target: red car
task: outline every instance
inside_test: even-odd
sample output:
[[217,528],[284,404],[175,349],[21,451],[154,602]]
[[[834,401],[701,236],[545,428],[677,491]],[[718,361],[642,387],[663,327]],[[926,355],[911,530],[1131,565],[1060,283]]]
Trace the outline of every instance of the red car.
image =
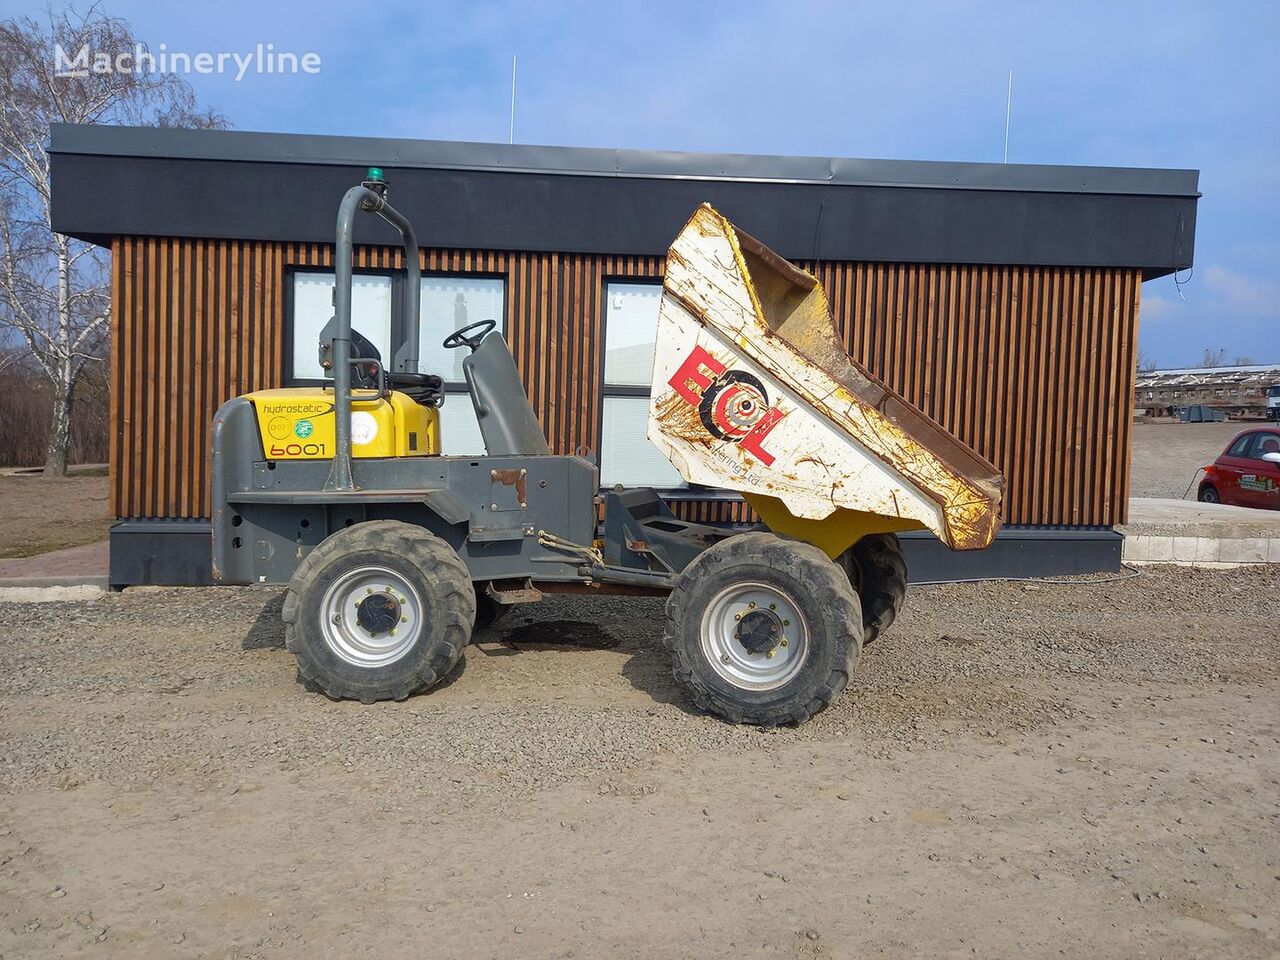
[[1204,502],[1272,509],[1280,509],[1280,428],[1262,427],[1243,431],[1236,436],[1213,464],[1204,468],[1205,476],[1199,488],[1198,499]]

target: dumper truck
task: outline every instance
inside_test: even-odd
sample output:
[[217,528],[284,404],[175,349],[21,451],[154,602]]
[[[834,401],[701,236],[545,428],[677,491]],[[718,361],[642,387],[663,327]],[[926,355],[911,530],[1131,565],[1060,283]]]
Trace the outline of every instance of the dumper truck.
[[993,466],[848,358],[835,333],[822,285],[705,204],[696,209],[668,251],[655,350],[648,437],[687,481],[741,493],[762,521],[748,530],[682,521],[653,489],[601,489],[593,456],[553,454],[527,397],[511,353],[492,318],[447,333],[443,346],[468,351],[461,365],[487,453],[471,457],[442,456],[439,409],[446,397],[440,376],[419,370],[415,324],[389,363],[351,325],[352,233],[358,214],[372,213],[399,231],[405,254],[404,315],[418,316],[420,253],[413,225],[392,204],[382,170],[374,168],[340,202],[336,230],[334,312],[316,344],[326,385],[259,391],[229,400],[216,413],[212,431],[213,571],[220,584],[284,584],[284,632],[304,686],[334,699],[400,700],[434,686],[455,669],[473,633],[514,607],[553,594],[666,596],[663,638],[675,675],[698,706],[728,721],[769,726],[804,722],[842,694],[866,641],[888,626],[904,599],[907,572],[895,534],[926,529],[957,551],[987,547],[999,527],[1002,480]]

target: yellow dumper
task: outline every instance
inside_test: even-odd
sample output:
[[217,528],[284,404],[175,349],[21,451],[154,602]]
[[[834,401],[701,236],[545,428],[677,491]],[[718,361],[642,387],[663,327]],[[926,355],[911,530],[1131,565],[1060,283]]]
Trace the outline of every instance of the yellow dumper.
[[212,568],[221,583],[288,583],[281,614],[302,683],[335,699],[398,700],[430,688],[455,669],[472,635],[518,603],[534,602],[548,593],[666,595],[664,638],[678,677],[699,705],[731,721],[767,725],[802,722],[843,691],[863,645],[890,624],[905,594],[906,570],[895,532],[927,528],[955,549],[987,546],[998,525],[1001,483],[994,468],[849,361],[836,339],[820,284],[703,205],[671,246],[658,325],[649,437],[689,482],[742,492],[764,523],[747,533],[680,521],[654,490],[600,490],[598,465],[589,458],[553,453],[525,393],[517,367],[493,317],[447,331],[442,347],[467,351],[461,363],[486,455],[442,456],[438,408],[445,396],[440,375],[419,370],[416,324],[389,369],[375,346],[351,328],[354,220],[372,213],[400,231],[405,251],[404,316],[418,317],[419,248],[412,224],[389,203],[389,187],[379,168],[342,197],[336,231],[334,316],[322,328],[316,350],[333,384],[263,391],[228,400],[218,411],[212,427]]

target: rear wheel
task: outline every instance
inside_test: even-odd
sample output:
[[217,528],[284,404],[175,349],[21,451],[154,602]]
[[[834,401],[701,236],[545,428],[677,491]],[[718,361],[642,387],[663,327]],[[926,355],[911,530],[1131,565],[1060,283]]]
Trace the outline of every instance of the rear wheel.
[[456,665],[467,643],[476,614],[474,592],[467,568],[448,543],[423,528],[395,521],[373,521],[352,526],[326,539],[307,556],[291,581],[283,607],[287,647],[296,656],[301,682],[335,699],[355,699],[368,703],[380,700],[399,700],[434,685]]
[[700,554],[681,575],[667,602],[665,644],[673,656],[675,677],[689,689],[699,707],[732,722],[767,726],[802,722],[828,706],[844,689],[860,653],[862,616],[857,597],[844,573],[816,547],[765,533],[750,533],[723,540]]
[[1203,502],[1216,504],[1221,502],[1219,493],[1213,485],[1209,484],[1205,484],[1200,487],[1198,495],[1199,501]]
[[890,533],[865,536],[844,553],[837,561],[846,572],[855,591],[860,598],[863,620],[863,645],[871,643],[893,623],[905,599],[907,587],[907,567],[906,560],[896,535]]

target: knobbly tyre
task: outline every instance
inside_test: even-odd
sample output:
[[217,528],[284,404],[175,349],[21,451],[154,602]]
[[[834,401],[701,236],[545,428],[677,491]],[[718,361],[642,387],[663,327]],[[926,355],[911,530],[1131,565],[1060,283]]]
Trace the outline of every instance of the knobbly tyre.
[[768,725],[803,722],[841,694],[865,644],[889,626],[904,599],[907,571],[895,533],[927,528],[954,549],[984,548],[998,529],[1002,482],[994,467],[850,361],[837,339],[821,285],[704,204],[696,210],[669,250],[658,329],[648,436],[687,481],[742,493],[764,522],[747,532],[680,521],[652,489],[600,491],[597,465],[588,457],[553,454],[528,400],[511,354],[493,319],[447,333],[444,346],[469,351],[461,365],[486,449],[484,457],[441,456],[439,408],[445,399],[442,378],[418,370],[417,326],[412,323],[389,363],[351,325],[352,233],[358,213],[371,213],[398,229],[405,250],[404,316],[418,317],[419,247],[412,224],[389,203],[385,177],[375,168],[340,201],[336,234],[334,314],[320,334],[318,350],[332,385],[260,391],[232,399],[219,408],[212,430],[213,569],[222,584],[287,584],[282,620],[303,684],[334,699],[399,700],[432,687],[456,666],[475,627],[549,593],[667,595],[664,642],[678,678],[700,707],[732,722]]

